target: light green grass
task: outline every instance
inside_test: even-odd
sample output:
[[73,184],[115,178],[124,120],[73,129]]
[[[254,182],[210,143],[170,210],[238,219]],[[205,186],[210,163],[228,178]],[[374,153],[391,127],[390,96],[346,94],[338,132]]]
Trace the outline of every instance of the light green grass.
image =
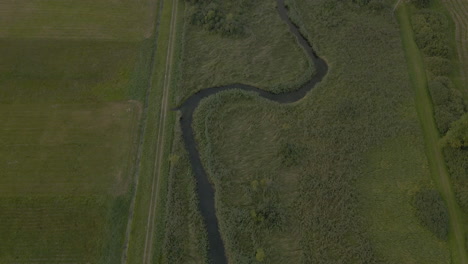
[[151,35],[153,29],[154,13],[154,0],[145,0],[137,1],[125,0],[121,1],[103,0],[62,1],[58,0],[41,0],[37,1],[31,0],[20,1],[10,0],[4,0],[0,5],[0,38],[41,38],[64,39],[91,39],[137,41],[147,38]]
[[402,34],[402,39],[408,63],[408,68],[415,93],[415,97],[416,107],[424,135],[427,155],[431,172],[434,180],[447,204],[450,216],[450,242],[452,249],[453,262],[458,263],[468,263],[465,247],[465,232],[461,217],[462,215],[454,195],[453,189],[450,182],[450,176],[447,170],[440,146],[439,141],[439,134],[434,120],[432,104],[427,88],[427,80],[424,65],[423,58],[414,40],[408,13],[407,7],[403,5],[399,8],[397,12]]

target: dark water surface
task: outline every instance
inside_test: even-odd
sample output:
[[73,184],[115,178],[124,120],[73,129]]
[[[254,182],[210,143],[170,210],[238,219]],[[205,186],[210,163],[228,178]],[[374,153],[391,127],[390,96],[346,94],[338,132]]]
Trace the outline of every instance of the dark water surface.
[[274,94],[260,89],[256,87],[239,83],[204,89],[192,95],[177,108],[182,113],[180,121],[184,143],[189,155],[190,162],[196,179],[197,184],[196,189],[199,201],[199,208],[207,230],[208,244],[208,257],[211,263],[218,264],[226,264],[227,262],[224,245],[219,230],[218,221],[215,208],[215,192],[212,185],[209,180],[200,158],[196,143],[192,126],[193,114],[201,100],[217,93],[232,89],[238,89],[250,92],[255,92],[261,97],[280,103],[293,103],[303,98],[315,85],[321,81],[328,71],[328,66],[325,61],[317,56],[310,44],[300,32],[298,28],[290,19],[288,15],[288,10],[284,3],[284,0],[277,0],[277,9],[282,20],[287,23],[292,34],[296,37],[297,41],[305,51],[311,60],[315,65],[316,72],[312,79],[304,83],[296,90],[288,93]]

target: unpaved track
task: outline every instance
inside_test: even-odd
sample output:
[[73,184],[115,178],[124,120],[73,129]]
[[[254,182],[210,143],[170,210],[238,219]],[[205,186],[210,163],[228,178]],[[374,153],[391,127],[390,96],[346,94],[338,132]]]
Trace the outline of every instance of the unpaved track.
[[141,119],[142,124],[139,133],[139,139],[137,149],[137,157],[135,163],[135,169],[134,173],[135,181],[135,190],[131,201],[127,224],[123,250],[122,249],[122,254],[121,263],[124,264],[127,262],[128,252],[132,227],[135,208],[136,198],[138,191],[140,171],[141,160],[143,153],[143,147],[146,130],[148,121],[147,119],[148,113],[149,97],[151,94],[151,88],[153,81],[153,73],[156,63],[155,56],[156,58],[157,44],[158,28],[159,28],[161,12],[162,8],[162,0],[154,0],[154,4],[152,8],[157,11],[155,16],[154,33],[154,39],[153,48],[151,52],[150,67],[149,71],[150,75],[147,86]]
[[151,263],[153,246],[153,241],[155,230],[155,213],[158,202],[159,194],[158,196],[159,183],[161,178],[163,158],[164,154],[165,132],[168,109],[169,97],[169,92],[171,80],[172,63],[176,33],[178,0],[171,0],[173,4],[172,11],[169,35],[169,41],[166,54],[166,62],[163,85],[163,92],[160,115],[158,132],[156,144],[157,144],[156,157],[154,164],[154,172],[151,193],[151,199],[149,207],[149,212],[147,220],[147,230],[142,263],[147,264]]
[[423,131],[426,148],[426,155],[428,159],[432,176],[447,205],[450,218],[450,242],[452,249],[452,263],[468,264],[468,258],[465,246],[465,235],[461,211],[456,200],[450,179],[450,175],[447,169],[439,142],[439,134],[434,120],[432,102],[427,89],[427,78],[424,66],[424,61],[422,55],[415,42],[406,5],[401,5],[398,9],[398,18],[400,25],[403,43],[407,60],[409,72],[415,93],[415,101],[419,119]]

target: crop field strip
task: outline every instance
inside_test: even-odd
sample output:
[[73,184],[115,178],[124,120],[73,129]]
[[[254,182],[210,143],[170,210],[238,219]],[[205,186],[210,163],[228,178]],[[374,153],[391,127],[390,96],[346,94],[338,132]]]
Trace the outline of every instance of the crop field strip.
[[[451,14],[456,26],[455,33],[456,35],[457,47],[461,72],[461,75],[465,83],[468,81],[468,0],[443,0],[443,2]],[[465,94],[467,93],[465,90]]]
[[[0,37],[31,38],[86,39],[117,40],[125,36],[126,41],[131,40],[140,40],[152,33],[152,23],[154,20],[151,9],[147,8],[147,4],[154,0],[132,1],[114,1],[108,0],[92,1],[88,0],[70,3],[67,1],[51,0],[35,1],[23,1],[5,0],[0,3],[0,12],[2,19],[0,19]],[[80,19],[70,19],[70,17],[80,17]],[[106,10],[105,14],[102,10]]]
[[5,0],[0,3],[0,52],[2,59],[0,63],[0,97],[3,125],[0,131],[0,169],[3,175],[0,179],[0,238],[0,263],[116,263],[120,256],[124,238],[129,202],[141,110],[141,104],[135,100],[144,98],[142,80],[146,58],[142,55],[147,48],[148,38],[154,28],[154,9],[149,7],[155,0],[131,1],[68,1],[46,0],[15,1]]

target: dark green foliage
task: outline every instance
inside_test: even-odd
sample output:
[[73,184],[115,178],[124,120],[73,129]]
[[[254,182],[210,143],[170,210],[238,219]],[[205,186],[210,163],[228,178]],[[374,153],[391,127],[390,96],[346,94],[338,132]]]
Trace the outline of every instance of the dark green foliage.
[[369,4],[370,0],[353,0],[351,1],[359,5],[363,6]]
[[463,115],[460,119],[453,123],[452,124],[450,129],[447,133],[443,139],[444,144],[450,146],[450,147],[459,149],[468,148],[468,113]]
[[431,2],[431,0],[412,0],[412,1],[416,7],[421,8],[426,8],[430,6]]
[[287,167],[288,167],[299,164],[300,160],[305,152],[303,148],[294,144],[290,143],[285,143],[281,149],[279,154],[282,160],[283,165]]
[[448,27],[448,23],[447,19],[443,14],[431,11],[421,11],[411,17],[416,44],[427,56],[436,56],[446,58],[448,58],[450,52],[447,41],[448,36],[447,33]]
[[437,125],[440,133],[443,135],[447,132],[451,124],[462,116],[465,111],[465,107],[464,105],[462,96],[460,92],[454,88],[450,80],[446,77],[438,77],[433,80],[429,82],[428,87],[434,106],[434,114]]
[[425,64],[428,70],[435,76],[448,76],[452,71],[452,63],[450,60],[440,57],[426,57],[425,62]]
[[206,30],[226,35],[238,35],[244,32],[244,28],[242,14],[249,3],[245,0],[241,1],[235,5],[230,6],[230,8],[221,2],[214,0],[199,1],[195,0],[186,0],[192,4],[192,12],[190,20],[192,24],[201,26]]
[[447,208],[442,198],[439,193],[435,190],[425,190],[419,192],[415,194],[413,203],[416,210],[416,215],[421,222],[421,224],[427,228],[437,236],[440,240],[446,240],[448,235],[449,227],[449,216]]
[[461,207],[465,212],[468,212],[468,149],[464,148],[453,148],[448,146],[443,149],[446,160],[452,180],[457,200]]

